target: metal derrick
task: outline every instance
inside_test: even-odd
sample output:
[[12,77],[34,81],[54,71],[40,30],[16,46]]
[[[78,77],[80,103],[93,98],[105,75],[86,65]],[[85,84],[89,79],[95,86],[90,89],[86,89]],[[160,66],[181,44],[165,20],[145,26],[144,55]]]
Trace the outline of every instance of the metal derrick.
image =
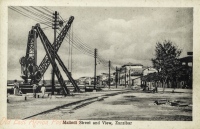
[[[28,83],[28,79],[31,79],[30,83],[32,84],[40,82],[41,79],[44,74],[49,66],[51,64],[54,69],[54,71],[60,84],[63,89],[65,95],[69,94],[69,90],[68,90],[63,78],[57,65],[55,60],[53,60],[53,56],[55,56],[54,58],[56,59],[63,70],[67,76],[74,87],[75,88],[75,92],[80,92],[80,89],[70,74],[68,70],[60,58],[57,53],[69,29],[74,19],[74,18],[72,15],[69,19],[69,20],[65,26],[59,34],[56,39],[56,43],[55,41],[52,45],[49,41],[47,37],[41,29],[39,24],[36,24],[29,33],[27,47],[26,53],[26,57],[22,57],[20,61],[20,63],[22,67],[22,74],[24,75],[20,76],[25,80],[25,83]],[[37,63],[37,61],[36,63],[37,57],[37,52],[36,48],[37,48],[36,44],[36,40],[39,35],[43,45],[46,52],[46,54],[39,66],[38,68]],[[33,66],[33,70],[31,72],[30,67],[31,66]],[[32,62],[28,61],[31,58],[33,60]],[[54,50],[54,46],[55,48],[55,53]],[[30,32],[34,32],[33,34]]]

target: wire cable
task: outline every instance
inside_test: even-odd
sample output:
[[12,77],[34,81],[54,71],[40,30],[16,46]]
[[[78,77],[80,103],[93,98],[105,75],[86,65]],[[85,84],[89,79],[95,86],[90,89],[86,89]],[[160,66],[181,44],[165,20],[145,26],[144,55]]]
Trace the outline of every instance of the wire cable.
[[45,6],[42,7],[45,8],[50,11],[55,12],[49,8],[48,8]]
[[52,10],[52,12],[45,8],[40,6],[40,8],[41,8],[47,12],[51,14],[54,12]]
[[49,21],[51,21],[51,19],[44,16],[42,16],[34,12],[29,9],[24,8],[26,7],[20,7],[23,9],[27,11],[28,12],[29,12],[34,15],[42,19]]
[[[16,9],[18,8],[12,7],[10,7],[8,8],[26,17],[38,22],[39,23],[41,23],[41,19],[31,17],[25,13],[20,10]],[[50,25],[42,23],[45,25],[51,27]]]
[[52,17],[52,16],[36,8],[32,6],[30,6],[30,7],[43,14],[47,16]]

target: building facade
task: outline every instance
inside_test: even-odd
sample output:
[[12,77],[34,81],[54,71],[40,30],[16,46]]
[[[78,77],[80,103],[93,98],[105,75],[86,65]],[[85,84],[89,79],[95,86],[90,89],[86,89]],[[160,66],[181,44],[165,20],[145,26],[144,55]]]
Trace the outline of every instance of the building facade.
[[141,64],[134,64],[129,62],[129,63],[126,64],[121,67],[118,72],[118,81],[119,85],[126,86],[142,85],[141,84],[141,78],[143,70],[143,65]]

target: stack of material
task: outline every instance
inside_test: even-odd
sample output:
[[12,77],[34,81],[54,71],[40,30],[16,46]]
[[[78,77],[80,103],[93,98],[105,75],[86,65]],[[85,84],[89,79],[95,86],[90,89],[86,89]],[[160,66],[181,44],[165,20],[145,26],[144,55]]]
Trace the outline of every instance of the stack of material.
[[166,99],[162,99],[154,101],[155,104],[159,105],[163,104],[167,104],[169,101]]
[[24,101],[28,100],[27,99],[26,95],[18,96],[14,95],[10,95],[7,97],[7,101],[8,103],[13,102]]

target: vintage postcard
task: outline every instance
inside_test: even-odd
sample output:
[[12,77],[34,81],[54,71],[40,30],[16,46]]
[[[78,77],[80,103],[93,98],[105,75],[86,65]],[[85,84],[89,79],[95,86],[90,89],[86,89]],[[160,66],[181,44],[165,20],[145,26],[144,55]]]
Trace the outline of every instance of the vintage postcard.
[[190,1],[184,1],[180,0],[174,1],[119,1],[59,1],[3,1],[1,3],[1,60],[0,64],[1,72],[1,103],[0,128],[145,128],[164,128],[197,129],[199,126],[199,89],[198,85],[199,79],[199,26],[200,2],[196,0]]

